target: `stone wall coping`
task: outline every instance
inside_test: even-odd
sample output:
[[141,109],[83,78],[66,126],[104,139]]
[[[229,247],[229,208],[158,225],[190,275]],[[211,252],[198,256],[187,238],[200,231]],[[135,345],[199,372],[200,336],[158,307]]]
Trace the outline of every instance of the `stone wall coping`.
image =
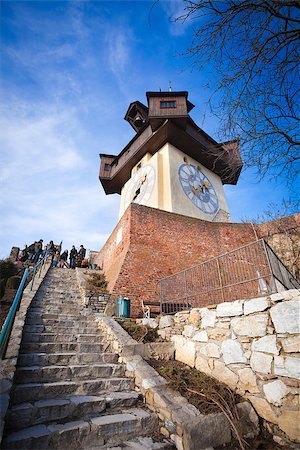
[[32,291],[30,290],[31,282],[27,285],[23,292],[19,310],[17,311],[11,333],[5,359],[1,360],[0,377],[0,442],[1,442],[4,426],[4,419],[9,405],[10,393],[12,387],[14,375],[16,368],[17,362],[27,311],[30,305],[49,270],[52,264],[48,263],[47,262],[42,270],[41,275],[37,275],[34,282]]
[[[223,413],[204,415],[179,394],[168,388],[166,380],[152,367],[144,359],[146,345],[137,343],[113,318],[97,316],[96,319],[102,331],[115,352],[119,355],[119,362],[126,364],[126,375],[135,379],[135,385],[141,391],[150,410],[156,412],[162,423],[161,432],[172,440],[178,450],[200,450],[230,442],[232,434],[228,421]],[[258,418],[251,404],[246,401],[238,405],[242,412],[242,416],[246,417],[244,435],[249,437],[258,435]],[[194,436],[195,430],[199,429],[207,431],[209,427],[214,430],[210,433],[197,433],[197,440]],[[165,343],[170,347],[171,343]]]

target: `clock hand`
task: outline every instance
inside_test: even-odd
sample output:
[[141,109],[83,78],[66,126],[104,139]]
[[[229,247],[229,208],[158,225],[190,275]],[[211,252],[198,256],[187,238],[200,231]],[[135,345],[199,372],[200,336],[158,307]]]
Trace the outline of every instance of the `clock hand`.
[[140,193],[141,188],[145,181],[146,181],[147,175],[146,173],[144,176],[144,177],[139,180],[139,183],[134,195],[132,199],[133,202],[136,198],[137,198]]
[[200,190],[203,193],[205,189],[208,189],[209,185],[210,184],[206,181],[204,181],[202,185],[200,185],[196,188],[192,186],[192,191],[195,196]]

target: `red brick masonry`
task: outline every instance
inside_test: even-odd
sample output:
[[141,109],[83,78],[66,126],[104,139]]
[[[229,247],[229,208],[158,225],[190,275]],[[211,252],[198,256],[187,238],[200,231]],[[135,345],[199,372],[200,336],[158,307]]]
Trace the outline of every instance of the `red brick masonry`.
[[[157,302],[159,298],[156,290],[159,279],[195,265],[226,252],[256,240],[256,235],[261,238],[267,231],[266,224],[260,225],[255,225],[256,233],[252,224],[246,223],[229,223],[209,222],[132,203],[129,207],[98,254],[97,263],[104,271],[108,281],[110,291],[122,296],[128,295],[131,299],[132,315],[138,316],[141,312],[139,297],[148,302],[152,301]],[[120,241],[117,245],[117,235]]]

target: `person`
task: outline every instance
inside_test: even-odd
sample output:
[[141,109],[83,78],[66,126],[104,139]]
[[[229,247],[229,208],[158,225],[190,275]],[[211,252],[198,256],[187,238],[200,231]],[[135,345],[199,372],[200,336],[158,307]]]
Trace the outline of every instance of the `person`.
[[49,254],[55,254],[55,246],[52,240],[51,239],[48,245],[47,243],[47,247],[46,247],[48,251]]
[[34,250],[36,242],[36,240],[34,243],[30,244],[27,248],[28,255],[28,259],[31,261],[33,261],[34,254]]
[[33,262],[36,263],[38,261],[39,257],[42,252],[42,249],[43,241],[41,238],[40,240],[35,242],[34,251]]
[[51,267],[54,268],[57,266],[59,259],[60,254],[59,251],[56,251],[54,255],[53,254],[52,264],[51,262]]
[[80,245],[80,248],[78,254],[79,258],[81,262],[84,260],[86,254],[86,250],[83,245]]
[[64,250],[64,252],[60,255],[59,260],[58,267],[62,268],[67,267],[65,268],[69,268],[69,265],[67,261],[68,257],[68,250]]
[[77,250],[73,244],[71,251],[70,252],[70,268],[75,269],[75,259],[78,253]]
[[28,248],[26,243],[24,247],[24,248],[20,253],[20,260],[22,263],[26,261],[29,257]]

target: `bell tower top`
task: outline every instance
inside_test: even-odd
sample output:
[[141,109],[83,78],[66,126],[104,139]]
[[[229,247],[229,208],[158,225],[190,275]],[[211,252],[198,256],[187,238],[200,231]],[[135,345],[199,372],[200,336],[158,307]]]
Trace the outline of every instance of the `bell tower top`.
[[168,142],[186,155],[207,168],[220,177],[222,184],[236,184],[242,167],[242,163],[237,140],[218,143],[195,123],[188,113],[195,107],[188,99],[188,91],[182,91],[177,92],[167,91],[151,92],[146,92],[148,107],[138,100],[130,104],[124,118],[135,130],[136,134],[118,155],[100,154],[101,161],[99,178],[106,194],[121,193],[123,187],[131,177],[133,168],[147,155],[154,156]]
[[149,108],[148,117],[152,130],[154,131],[161,126],[166,119],[171,119],[177,122],[175,123],[185,129],[189,112],[193,109],[194,105],[187,99],[188,95],[188,91],[176,92],[168,91],[170,92],[146,92]]

